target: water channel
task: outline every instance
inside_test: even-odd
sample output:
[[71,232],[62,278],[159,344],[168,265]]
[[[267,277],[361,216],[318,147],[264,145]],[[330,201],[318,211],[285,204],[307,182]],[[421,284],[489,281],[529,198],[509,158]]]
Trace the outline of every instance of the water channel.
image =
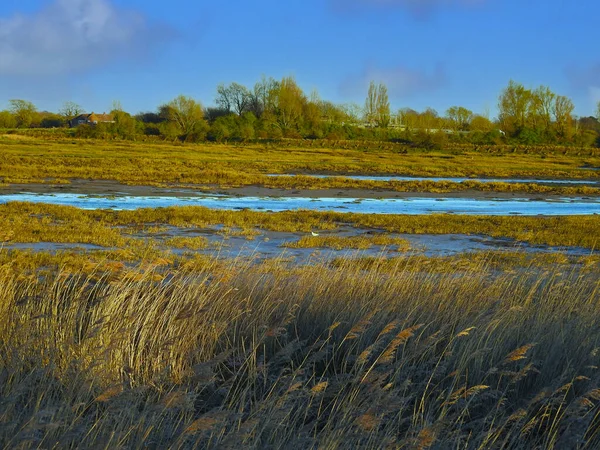
[[329,211],[371,214],[422,214],[445,213],[476,215],[547,215],[585,215],[600,214],[600,197],[575,197],[546,199],[540,198],[461,198],[439,197],[375,198],[319,198],[297,197],[269,197],[237,196],[210,194],[147,196],[119,195],[106,196],[98,195],[83,195],[72,193],[22,193],[0,195],[0,203],[16,201],[43,203],[72,206],[84,209],[102,209],[131,210],[141,208],[149,208],[179,206],[200,206],[219,209],[234,210],[248,209],[259,211],[277,211],[300,210]]

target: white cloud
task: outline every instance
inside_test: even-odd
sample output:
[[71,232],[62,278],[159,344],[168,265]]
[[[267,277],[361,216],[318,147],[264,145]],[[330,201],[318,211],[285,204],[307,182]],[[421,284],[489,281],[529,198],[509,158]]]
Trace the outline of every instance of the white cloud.
[[347,95],[352,95],[366,93],[370,82],[384,83],[387,87],[390,98],[405,98],[420,93],[433,91],[443,87],[446,82],[446,75],[442,65],[438,64],[431,74],[423,70],[411,68],[405,66],[385,67],[379,67],[372,65],[368,65],[360,74],[350,77],[343,82],[341,86],[341,92]]
[[16,76],[29,75],[56,75],[89,70],[119,59],[144,56],[150,47],[165,39],[172,37],[170,30],[150,24],[142,14],[118,8],[108,0],[54,0],[51,4],[31,15],[17,14],[8,18],[0,18],[0,75]]

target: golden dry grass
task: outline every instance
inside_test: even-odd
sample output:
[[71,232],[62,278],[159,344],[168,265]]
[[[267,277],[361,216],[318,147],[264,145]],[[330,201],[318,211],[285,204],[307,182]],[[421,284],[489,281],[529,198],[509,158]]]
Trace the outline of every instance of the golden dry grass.
[[59,266],[44,274],[25,275],[6,264],[0,265],[0,443],[7,448],[435,448],[596,448],[600,443],[599,311],[600,283],[596,271],[581,271],[577,266],[553,268],[545,263],[525,271],[491,271],[485,260],[465,269],[417,270],[409,257],[381,270],[376,263],[367,270],[350,260],[335,266],[293,267],[273,261],[255,265],[244,261],[205,261],[203,265],[185,268],[166,261],[163,267],[143,262],[130,269],[139,275],[115,279],[107,267],[67,271]]
[[173,237],[165,240],[164,244],[169,247],[180,249],[198,250],[207,248],[209,245],[209,240],[205,237]]
[[283,246],[289,248],[327,248],[336,250],[349,249],[357,249],[362,250],[369,249],[374,246],[383,246],[391,250],[402,251],[407,250],[411,247],[409,243],[406,239],[380,234],[373,235],[363,235],[346,237],[342,237],[333,235],[321,236],[304,236],[296,241],[283,243]]
[[418,182],[394,183],[350,180],[346,179],[324,180],[303,177],[279,179],[265,176],[269,174],[302,173],[361,174],[395,174],[419,176],[495,177],[524,178],[586,178],[599,179],[599,172],[582,168],[600,166],[600,158],[596,149],[543,148],[530,154],[499,146],[497,151],[486,152],[472,146],[451,148],[444,151],[430,152],[412,150],[407,154],[401,154],[384,146],[378,149],[369,149],[357,143],[348,148],[324,147],[306,147],[304,141],[290,142],[277,146],[266,144],[231,145],[223,144],[175,144],[151,142],[103,141],[68,139],[49,140],[41,138],[12,139],[0,137],[0,177],[5,183],[32,182],[66,182],[70,179],[91,179],[114,180],[129,184],[143,184],[158,185],[166,183],[225,186],[260,185],[283,188],[360,188],[442,192],[467,189],[551,193],[598,193],[590,188],[541,187],[534,185],[517,186],[500,183],[494,185]]
[[241,234],[252,238],[258,230],[264,230],[308,233],[314,230],[334,230],[344,225],[394,233],[421,234],[479,234],[497,237],[505,237],[534,244],[578,246],[594,249],[598,247],[600,232],[600,215],[582,216],[531,217],[521,216],[480,216],[445,214],[419,215],[377,215],[308,211],[288,211],[275,213],[251,211],[237,211],[217,210],[201,207],[176,207],[136,210],[132,211],[82,210],[73,207],[17,202],[0,205],[0,242],[61,242],[94,244],[108,246],[139,245],[131,236],[133,232],[143,232],[151,234],[156,226],[194,227],[203,228],[224,224],[223,233]]

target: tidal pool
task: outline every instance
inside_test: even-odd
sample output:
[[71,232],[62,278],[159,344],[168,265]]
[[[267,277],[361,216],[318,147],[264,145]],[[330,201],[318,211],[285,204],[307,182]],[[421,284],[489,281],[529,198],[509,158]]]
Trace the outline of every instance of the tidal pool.
[[548,200],[524,198],[496,199],[464,198],[437,198],[423,197],[386,199],[275,197],[234,196],[222,195],[160,196],[141,196],[119,195],[115,196],[83,195],[70,193],[38,194],[24,192],[16,194],[0,195],[0,203],[15,201],[43,203],[72,206],[84,209],[101,209],[132,210],[140,208],[151,208],[177,206],[202,206],[211,208],[231,210],[247,209],[261,211],[309,210],[372,214],[421,214],[448,213],[474,215],[547,215],[583,215],[600,214],[600,198],[571,197]]

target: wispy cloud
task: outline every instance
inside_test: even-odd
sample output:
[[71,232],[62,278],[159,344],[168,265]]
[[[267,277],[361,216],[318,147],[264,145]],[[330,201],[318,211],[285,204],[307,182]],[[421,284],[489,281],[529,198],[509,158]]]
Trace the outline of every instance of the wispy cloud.
[[581,91],[583,90],[587,92],[591,103],[596,104],[600,101],[600,62],[583,68],[579,66],[572,66],[567,68],[566,71],[567,76],[571,83],[574,89]]
[[142,58],[149,54],[149,50],[162,42],[171,40],[176,34],[166,26],[151,23],[143,14],[118,7],[109,0],[54,0],[50,4],[37,12],[29,15],[17,14],[7,18],[0,18],[0,75],[9,76],[38,75],[59,75],[83,71],[96,68],[117,60]]
[[429,16],[434,10],[444,7],[470,7],[484,4],[490,0],[330,0],[330,2],[336,10],[345,12],[354,10],[358,10],[367,8],[373,10],[403,9],[421,18]]
[[438,64],[430,74],[424,70],[407,67],[402,65],[390,67],[378,67],[374,65],[367,65],[363,71],[359,74],[351,76],[342,82],[340,89],[343,95],[355,96],[367,92],[370,82],[384,83],[387,87],[390,98],[402,99],[422,93],[434,91],[444,86],[447,80],[443,65]]

